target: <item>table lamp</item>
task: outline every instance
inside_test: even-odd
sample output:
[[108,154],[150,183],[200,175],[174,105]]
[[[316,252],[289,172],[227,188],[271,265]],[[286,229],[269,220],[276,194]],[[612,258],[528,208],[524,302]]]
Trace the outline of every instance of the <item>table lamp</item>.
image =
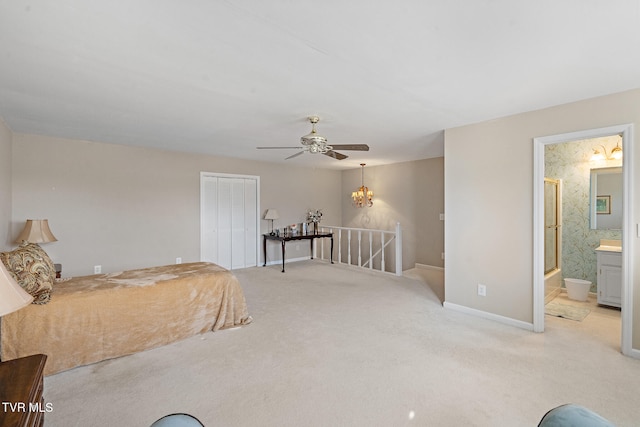
[[1,260],[0,262],[0,317],[25,307],[33,301],[33,297],[24,290],[13,278]]
[[279,215],[276,209],[268,209],[266,213],[265,214],[264,219],[272,221],[271,222],[271,227],[270,235],[275,235],[274,231],[273,230],[273,222],[275,219],[279,219]]

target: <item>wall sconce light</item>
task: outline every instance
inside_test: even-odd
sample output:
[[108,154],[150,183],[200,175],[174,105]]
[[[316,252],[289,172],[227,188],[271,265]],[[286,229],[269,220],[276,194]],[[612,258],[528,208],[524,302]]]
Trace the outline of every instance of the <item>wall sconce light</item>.
[[599,149],[593,149],[594,152],[590,160],[592,161],[613,160],[620,160],[623,156],[623,152],[621,148],[617,142],[616,146],[612,149],[610,154],[607,154],[606,148],[602,145],[599,146],[604,150],[604,154],[599,151]]
[[279,215],[276,209],[267,209],[267,211],[265,214],[264,219],[269,220],[271,223],[270,231],[270,235],[275,235],[274,231],[273,230],[273,222],[275,219],[279,219]]
[[356,191],[352,192],[353,205],[358,208],[366,207],[371,207],[373,204],[372,197],[373,199],[373,192],[367,188],[364,184],[364,168],[365,164],[361,162],[360,166],[362,167],[361,172],[361,184],[360,188]]

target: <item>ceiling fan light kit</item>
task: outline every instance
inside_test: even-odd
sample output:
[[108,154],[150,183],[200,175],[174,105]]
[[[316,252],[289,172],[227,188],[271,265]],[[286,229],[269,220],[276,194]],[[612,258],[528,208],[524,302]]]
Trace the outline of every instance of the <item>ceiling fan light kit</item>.
[[287,160],[298,156],[304,153],[305,151],[314,154],[318,153],[323,154],[338,160],[342,160],[349,157],[333,150],[335,149],[361,151],[368,151],[369,149],[368,145],[364,144],[329,145],[325,137],[317,133],[315,126],[319,121],[319,117],[314,115],[307,118],[312,125],[312,129],[310,133],[301,137],[300,140],[302,147],[257,147],[257,149],[297,149],[302,150],[297,153],[285,158]]
[[301,137],[301,143],[306,146],[319,146],[327,148],[327,151],[333,147],[327,145],[327,139],[322,136],[317,134],[317,132],[315,128],[315,124],[319,122],[319,118],[316,116],[310,116],[308,119],[312,125],[312,129],[310,133],[306,135]]

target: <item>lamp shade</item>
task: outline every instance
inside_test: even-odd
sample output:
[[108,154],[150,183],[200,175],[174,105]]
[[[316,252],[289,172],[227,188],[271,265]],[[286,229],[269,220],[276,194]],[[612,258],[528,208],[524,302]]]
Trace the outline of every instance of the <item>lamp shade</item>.
[[272,220],[279,219],[279,215],[276,209],[268,209],[266,213],[265,214],[264,219],[268,220]]
[[49,227],[47,219],[39,220],[32,220],[27,220],[23,229],[15,241],[17,243],[27,242],[32,243],[44,243],[57,241],[57,238],[52,233]]
[[33,297],[25,291],[18,285],[4,265],[4,263],[0,261],[0,316],[3,316],[19,309],[29,304],[33,301]]

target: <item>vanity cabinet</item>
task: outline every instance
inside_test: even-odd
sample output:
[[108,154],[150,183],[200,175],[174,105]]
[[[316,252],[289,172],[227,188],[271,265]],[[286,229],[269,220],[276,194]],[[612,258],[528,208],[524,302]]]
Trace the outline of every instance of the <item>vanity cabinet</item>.
[[616,307],[621,307],[622,283],[622,256],[621,252],[605,251],[601,251],[597,250],[597,300],[598,304]]

